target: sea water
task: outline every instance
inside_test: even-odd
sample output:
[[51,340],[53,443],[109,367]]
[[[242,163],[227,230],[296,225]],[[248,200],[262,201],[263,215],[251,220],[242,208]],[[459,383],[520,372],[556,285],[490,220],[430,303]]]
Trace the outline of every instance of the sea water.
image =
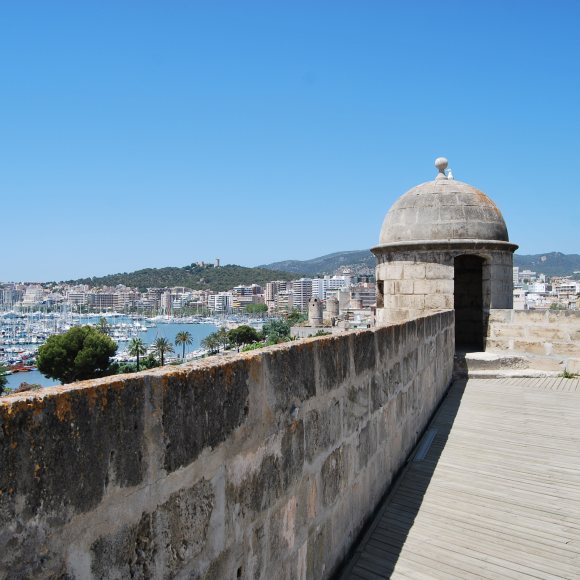
[[[138,335],[143,341],[146,346],[150,345],[158,338],[162,337],[167,339],[174,347],[176,356],[181,357],[183,346],[175,346],[175,338],[178,332],[186,331],[190,333],[192,337],[192,345],[185,345],[185,354],[189,353],[200,348],[201,342],[205,337],[217,330],[216,326],[212,324],[187,323],[171,322],[165,322],[156,325],[154,328],[149,328],[144,332],[140,332]],[[16,373],[7,376],[7,382],[6,386],[11,389],[19,387],[22,382],[26,382],[30,384],[38,384],[42,386],[51,386],[59,383],[53,379],[48,378],[41,374],[37,369],[33,371]],[[126,322],[134,322],[130,319],[117,317],[115,318],[107,318],[108,322],[112,324],[116,324]],[[128,348],[128,342],[120,342],[117,352],[118,354]],[[93,323],[97,321],[99,317],[90,318],[89,322]]]

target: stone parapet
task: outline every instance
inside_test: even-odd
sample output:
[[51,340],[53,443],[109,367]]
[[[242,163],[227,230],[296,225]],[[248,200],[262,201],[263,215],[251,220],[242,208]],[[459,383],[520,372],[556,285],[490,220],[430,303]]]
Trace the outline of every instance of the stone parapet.
[[454,314],[446,311],[400,324],[276,346],[226,359],[214,358],[191,364],[51,388],[0,398],[0,577],[141,578],[181,577],[291,579],[328,578],[337,567],[413,447],[451,380],[454,349]]
[[566,311],[550,310],[519,310],[499,309],[490,311],[487,330],[486,345],[486,350],[509,351],[539,355],[560,357],[564,359],[580,357],[580,312],[570,310]]

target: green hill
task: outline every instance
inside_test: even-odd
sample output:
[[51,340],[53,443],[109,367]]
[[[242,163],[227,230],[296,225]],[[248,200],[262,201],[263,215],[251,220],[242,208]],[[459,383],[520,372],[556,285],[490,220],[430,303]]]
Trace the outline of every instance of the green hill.
[[273,269],[296,273],[302,273],[309,276],[320,274],[335,274],[337,270],[344,267],[348,267],[356,271],[367,268],[374,271],[376,264],[376,259],[372,253],[368,250],[350,251],[338,252],[307,260],[302,261],[296,260],[289,260],[258,266],[261,268]]
[[92,287],[124,285],[130,287],[136,287],[143,291],[149,288],[157,288],[181,286],[188,288],[200,290],[226,291],[237,285],[246,285],[254,283],[262,285],[271,280],[291,280],[300,277],[299,274],[260,268],[248,268],[236,265],[227,265],[216,268],[211,265],[201,266],[193,264],[185,267],[148,268],[129,273],[123,273],[65,281],[69,284],[86,284]]
[[580,254],[564,254],[560,252],[551,252],[546,254],[526,255],[520,255],[516,254],[514,258],[514,265],[520,267],[520,269],[525,269],[552,276],[564,276],[571,275],[576,271],[580,271]]

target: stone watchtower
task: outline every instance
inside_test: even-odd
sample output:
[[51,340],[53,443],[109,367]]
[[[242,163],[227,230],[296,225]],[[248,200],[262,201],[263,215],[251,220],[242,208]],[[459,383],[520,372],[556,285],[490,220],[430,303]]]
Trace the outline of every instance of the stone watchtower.
[[439,158],[434,162],[439,172],[434,180],[416,186],[399,198],[387,213],[381,231],[379,245],[371,249],[376,257],[377,300],[376,325],[402,321],[443,309],[455,309],[455,325],[456,346],[461,349],[483,350],[488,316],[491,309],[511,309],[513,301],[513,253],[518,246],[510,243],[505,222],[497,206],[484,193],[470,185],[455,180],[445,173],[448,163],[445,158]]

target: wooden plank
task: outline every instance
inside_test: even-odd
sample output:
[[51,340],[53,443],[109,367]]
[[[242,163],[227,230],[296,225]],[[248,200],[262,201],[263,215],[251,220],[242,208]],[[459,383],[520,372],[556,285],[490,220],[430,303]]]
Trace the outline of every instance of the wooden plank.
[[352,578],[368,578],[357,574],[359,562],[366,575],[380,570],[389,572],[387,577],[422,578],[426,577],[541,578],[580,578],[580,380],[558,378],[469,380],[464,390],[456,383],[430,426],[437,434],[423,460],[410,463],[382,509],[347,570],[352,570]]

